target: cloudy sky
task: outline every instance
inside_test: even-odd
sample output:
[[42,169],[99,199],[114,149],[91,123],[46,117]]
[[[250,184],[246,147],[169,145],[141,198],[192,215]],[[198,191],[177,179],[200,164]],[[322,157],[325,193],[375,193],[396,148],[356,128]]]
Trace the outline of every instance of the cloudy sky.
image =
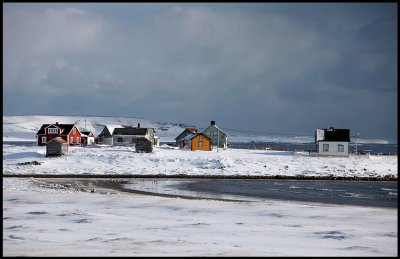
[[154,121],[187,123],[206,127],[212,119],[222,128],[312,135],[316,128],[348,128],[366,138],[382,138],[397,141],[397,72],[398,68],[397,57],[398,20],[396,3],[330,3],[263,3],[243,4],[118,3],[53,4],[45,3],[3,3],[3,115],[55,114],[68,115],[109,115],[147,118]]

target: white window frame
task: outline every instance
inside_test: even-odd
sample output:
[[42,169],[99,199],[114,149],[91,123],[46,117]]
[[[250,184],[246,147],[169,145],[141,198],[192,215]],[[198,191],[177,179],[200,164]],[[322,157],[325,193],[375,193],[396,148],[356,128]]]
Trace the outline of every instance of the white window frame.
[[323,152],[329,152],[329,144],[323,144]]
[[213,131],[213,136],[218,136],[218,131]]
[[71,135],[70,139],[70,143],[73,143],[73,137]]
[[43,136],[42,139],[42,143],[45,144],[47,143],[47,140],[46,136]]
[[203,141],[198,141],[198,146],[199,148],[203,148]]
[[344,152],[344,145],[342,144],[338,144],[338,152]]

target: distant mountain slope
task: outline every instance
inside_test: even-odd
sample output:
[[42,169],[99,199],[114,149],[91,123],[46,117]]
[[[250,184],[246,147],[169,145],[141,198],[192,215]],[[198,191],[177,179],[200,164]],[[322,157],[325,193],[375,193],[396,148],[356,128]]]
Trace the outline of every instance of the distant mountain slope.
[[[25,116],[3,116],[3,140],[12,141],[35,141],[37,132],[42,124],[59,123],[69,124],[74,123],[82,130],[89,130],[93,132],[96,137],[99,134],[105,125],[128,125],[137,126],[139,122],[141,127],[147,127],[154,128],[161,142],[174,142],[176,137],[187,127],[193,127],[201,130],[209,126],[209,120],[201,125],[191,125],[183,123],[163,122],[157,122],[147,119],[134,117],[112,116],[73,116],[39,115],[29,115]],[[257,132],[250,130],[242,130],[226,128],[222,125],[217,125],[227,133],[229,142],[266,142],[299,143],[314,143],[313,131],[309,136],[292,134],[278,134],[263,132]],[[362,139],[358,138],[358,143],[366,143],[387,144],[389,141],[376,139]]]
[[194,127],[196,126],[183,124],[155,122],[147,119],[130,117],[86,116],[45,116],[33,115],[31,116],[3,116],[3,139],[14,140],[23,139],[28,140],[35,140],[35,136],[42,124],[59,123],[71,124],[74,123],[82,130],[92,131],[96,137],[101,132],[105,125],[127,125],[138,126],[139,122],[141,127],[145,127],[154,128],[156,131],[156,135],[163,139],[160,141],[174,141],[175,137],[179,135],[186,127]]

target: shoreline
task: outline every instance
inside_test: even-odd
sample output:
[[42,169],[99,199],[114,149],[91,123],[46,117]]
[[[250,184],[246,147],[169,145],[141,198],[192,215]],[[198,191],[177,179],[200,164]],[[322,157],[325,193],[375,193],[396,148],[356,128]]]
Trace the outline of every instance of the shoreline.
[[387,175],[380,177],[347,176],[337,176],[333,175],[323,176],[307,176],[299,175],[295,176],[279,175],[260,176],[240,175],[193,175],[177,174],[173,175],[157,174],[109,174],[105,175],[93,174],[28,174],[5,174],[3,173],[2,177],[27,178],[155,178],[190,179],[242,179],[240,180],[249,179],[268,179],[295,180],[329,180],[334,181],[338,180],[347,181],[397,181],[397,177]]

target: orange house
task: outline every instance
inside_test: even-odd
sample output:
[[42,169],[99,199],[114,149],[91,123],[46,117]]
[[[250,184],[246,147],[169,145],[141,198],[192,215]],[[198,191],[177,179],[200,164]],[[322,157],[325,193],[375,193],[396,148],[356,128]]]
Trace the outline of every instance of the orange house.
[[185,137],[184,139],[185,145],[189,145],[192,151],[198,150],[211,151],[212,149],[212,139],[207,136],[201,133],[197,133],[195,134],[191,134]]

